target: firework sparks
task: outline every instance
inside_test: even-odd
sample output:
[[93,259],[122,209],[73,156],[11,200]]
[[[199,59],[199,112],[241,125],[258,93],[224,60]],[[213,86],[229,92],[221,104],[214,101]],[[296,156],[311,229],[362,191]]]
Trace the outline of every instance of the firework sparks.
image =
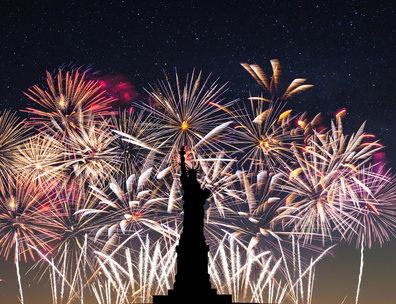
[[234,111],[234,119],[237,125],[234,127],[235,143],[238,148],[245,154],[240,161],[243,165],[247,164],[249,171],[259,172],[265,170],[274,170],[278,164],[283,165],[289,161],[292,155],[290,148],[293,141],[301,141],[302,137],[298,132],[292,130],[291,125],[293,119],[290,115],[290,111],[284,111],[282,114],[283,105],[274,103],[270,105],[268,109],[265,109],[262,100],[256,105],[251,101],[251,109],[249,110],[245,107],[241,109]]
[[30,138],[22,145],[18,147],[18,152],[15,156],[17,174],[32,179],[32,181],[40,185],[58,184],[65,178],[64,173],[58,167],[63,163],[62,148],[56,144],[52,138],[37,135]]
[[13,173],[13,169],[19,163],[15,160],[15,156],[17,153],[18,147],[27,136],[30,129],[23,126],[24,120],[19,121],[19,120],[15,113],[6,110],[2,114],[0,111],[0,165],[0,186],[7,181],[9,175]]
[[354,210],[351,214],[363,225],[358,225],[354,222],[346,234],[349,242],[356,236],[356,246],[358,247],[361,242],[361,240],[365,235],[365,245],[370,249],[373,242],[378,241],[381,246],[385,241],[389,241],[391,235],[395,237],[396,219],[396,205],[395,186],[396,180],[394,176],[390,175],[389,171],[384,174],[374,172],[375,167],[371,166],[364,170],[356,177],[357,182],[353,188],[353,192],[350,192],[346,199],[351,204],[358,204],[359,208]]
[[[295,80],[291,83],[282,96],[279,95],[279,91],[281,86],[281,75],[282,75],[280,63],[277,59],[272,59],[274,60],[270,60],[272,67],[273,71],[273,75],[271,81],[261,68],[256,64],[240,63],[252,76],[260,85],[263,89],[269,92],[271,96],[285,100],[290,98],[296,94],[300,92],[308,89],[313,87],[313,85],[304,84],[306,80],[301,78]],[[272,102],[272,99],[266,99],[262,97],[254,97],[251,99],[257,99],[262,100],[268,102]]]
[[0,243],[0,251],[7,259],[12,249],[16,244],[15,240],[18,240],[19,255],[23,256],[25,261],[27,261],[27,252],[34,261],[33,251],[26,245],[31,244],[46,251],[50,249],[48,243],[52,239],[57,238],[57,234],[51,231],[51,223],[50,218],[41,215],[42,207],[48,205],[50,196],[45,194],[36,184],[17,176],[15,182],[14,186],[10,181],[7,187],[0,188],[0,230],[1,234]]
[[24,301],[22,287],[20,274],[19,263],[19,244],[17,235],[16,233],[14,238],[15,244],[15,259],[16,269],[18,280],[19,288],[21,299],[22,304],[24,303]]
[[[78,71],[61,72],[54,78],[47,72],[48,92],[34,86],[26,95],[42,109],[26,108],[32,121],[24,126],[7,110],[0,117],[0,166],[3,182],[0,186],[0,253],[7,258],[14,247],[17,269],[21,257],[41,257],[35,268],[50,276],[54,303],[85,301],[84,293],[87,287],[100,304],[140,302],[150,302],[153,294],[163,294],[171,287],[175,272],[175,247],[180,235],[183,214],[179,174],[179,147],[186,146],[186,164],[199,169],[199,183],[211,192],[204,222],[206,241],[210,244],[209,267],[212,282],[221,293],[232,294],[235,300],[243,301],[311,303],[316,262],[334,246],[322,251],[311,242],[320,238],[323,246],[327,239],[344,238],[351,242],[357,236],[357,246],[361,244],[363,268],[363,247],[378,241],[381,245],[396,233],[395,177],[372,162],[371,156],[383,148],[373,135],[364,133],[364,125],[352,136],[344,135],[341,121],[347,110],[339,111],[329,130],[320,129],[320,113],[309,122],[307,112],[295,117],[283,101],[313,86],[305,84],[305,79],[297,79],[281,94],[281,72],[278,60],[272,60],[273,76],[271,81],[258,65],[241,64],[272,97],[249,97],[249,104],[232,106],[238,101],[224,102],[225,85],[202,79],[201,73],[188,75],[183,86],[176,72],[176,87],[167,79],[151,87],[150,96],[153,105],[140,105],[120,113],[110,112],[111,100],[99,82],[86,80],[86,74]],[[304,258],[304,250],[320,252],[319,257],[309,263]],[[38,132],[27,140],[25,138],[30,127],[36,127]],[[356,301],[358,297],[362,274],[361,270]]]
[[355,175],[365,170],[363,164],[368,161],[368,157],[380,148],[371,143],[362,147],[361,143],[364,136],[363,125],[356,134],[352,135],[349,142],[342,132],[341,118],[338,118],[338,128],[332,122],[332,128],[325,134],[314,133],[307,144],[303,146],[294,145],[293,150],[297,164],[293,167],[287,165],[281,170],[279,189],[288,194],[285,200],[285,206],[279,208],[280,213],[273,221],[282,221],[284,226],[293,226],[292,231],[304,236],[304,242],[311,240],[314,235],[320,235],[325,243],[325,237],[332,238],[334,229],[340,232],[341,237],[345,238],[345,232],[355,225],[362,225],[356,217],[356,212],[360,209],[357,201],[345,201],[346,196],[354,198],[354,186],[362,184]]
[[89,119],[77,129],[66,132],[55,131],[54,129],[48,128],[46,133],[41,133],[46,140],[50,141],[52,147],[59,147],[63,160],[57,167],[59,171],[63,171],[68,177],[75,177],[83,182],[87,182],[93,184],[102,183],[114,173],[118,171],[118,167],[121,162],[120,152],[117,147],[115,141],[118,136],[112,133],[107,120],[102,120],[101,122],[95,121],[91,115]]
[[358,300],[360,292],[360,286],[362,278],[363,269],[364,263],[364,235],[362,235],[361,246],[361,255],[360,268],[358,284],[357,289],[356,300],[355,304],[358,304]]
[[139,164],[144,163],[151,151],[160,152],[154,148],[156,146],[157,140],[154,134],[158,131],[158,127],[150,112],[144,110],[138,111],[135,109],[130,108],[130,110],[124,110],[118,116],[112,115],[112,124],[115,126],[113,132],[120,136],[117,139],[117,144],[121,153],[121,158],[123,161],[123,165],[119,171],[128,176],[132,175],[138,168]]
[[128,177],[122,185],[115,180],[110,183],[108,188],[103,190],[91,185],[93,195],[97,197],[105,208],[95,209],[90,210],[86,209],[78,210],[84,214],[107,212],[108,216],[108,221],[96,234],[95,239],[98,239],[106,230],[110,240],[118,235],[117,231],[125,234],[130,231],[136,231],[143,228],[161,233],[162,229],[161,222],[172,215],[168,214],[167,209],[169,199],[161,189],[155,185],[150,178],[153,168],[143,168],[140,175],[134,174]]
[[[201,85],[201,73],[195,78],[194,70],[190,78],[187,74],[186,83],[183,88],[180,86],[178,74],[176,72],[176,88],[173,88],[166,74],[167,82],[159,82],[159,89],[152,88],[150,95],[156,103],[154,108],[144,105],[142,107],[151,111],[158,120],[159,130],[155,135],[158,140],[158,148],[165,149],[166,155],[164,162],[166,163],[173,159],[177,154],[179,147],[184,146],[188,149],[192,149],[195,146],[200,146],[201,149],[205,148],[210,150],[214,149],[218,149],[217,141],[226,135],[225,131],[228,125],[225,119],[225,112],[220,108],[213,105],[222,103],[221,95],[225,92],[225,85],[219,87],[216,81],[209,85],[209,81],[210,75]],[[235,101],[227,103],[221,106],[226,108]]]
[[57,83],[54,83],[54,79],[47,70],[47,82],[50,92],[42,90],[39,86],[35,85],[32,89],[29,89],[29,93],[24,93],[33,101],[46,109],[42,110],[31,108],[23,111],[33,114],[32,120],[32,124],[37,125],[43,125],[47,127],[53,127],[62,131],[68,131],[76,128],[94,113],[96,115],[109,115],[110,105],[114,99],[106,97],[105,92],[101,87],[100,83],[94,80],[86,81],[86,73],[80,73],[79,70],[64,73],[60,70],[56,77]]
[[[89,279],[96,269],[94,251],[99,250],[106,250],[105,243],[100,240],[95,240],[95,232],[103,226],[103,220],[99,212],[93,213],[85,212],[83,215],[79,210],[90,210],[98,204],[97,198],[87,192],[84,188],[84,184],[70,184],[65,184],[59,185],[53,189],[54,194],[47,208],[41,210],[41,214],[52,218],[52,225],[51,229],[57,233],[57,239],[50,241],[51,249],[46,255],[46,259],[42,259],[36,263],[35,267],[42,270],[41,279],[47,270],[49,275],[61,281],[60,292],[59,296],[60,302],[65,297],[66,287],[69,289],[68,302],[75,297],[83,297],[83,291],[80,287]],[[58,295],[54,289],[54,296]],[[47,267],[41,267],[44,263]],[[54,272],[56,268],[56,274],[50,272]]]

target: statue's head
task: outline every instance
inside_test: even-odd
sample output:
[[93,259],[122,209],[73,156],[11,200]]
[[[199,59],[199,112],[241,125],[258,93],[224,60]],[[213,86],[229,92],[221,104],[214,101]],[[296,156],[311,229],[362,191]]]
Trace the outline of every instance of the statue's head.
[[197,169],[189,169],[188,173],[190,178],[196,179],[197,177]]

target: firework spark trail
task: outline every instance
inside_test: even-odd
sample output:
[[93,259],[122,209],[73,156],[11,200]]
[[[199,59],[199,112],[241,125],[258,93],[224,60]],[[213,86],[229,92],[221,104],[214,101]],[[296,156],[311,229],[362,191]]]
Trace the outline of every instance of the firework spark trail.
[[24,301],[22,287],[20,273],[19,264],[19,260],[18,243],[18,239],[16,233],[15,235],[15,258],[16,268],[18,280],[19,288],[21,299],[22,304],[24,304]]
[[291,286],[292,284],[291,276],[290,275],[288,265],[287,265],[283,249],[283,246],[281,244],[279,238],[278,240],[279,246],[281,250],[282,258],[283,258],[286,271],[286,278],[288,282],[290,291],[289,292],[290,294],[291,292],[294,299],[295,297],[294,288]]
[[[299,267],[298,271],[300,275],[294,283],[291,277],[288,266],[284,255],[282,246],[280,245],[282,255],[284,263],[284,269],[285,275],[287,282],[289,291],[284,298],[281,303],[290,295],[294,303],[298,302],[298,289],[300,283],[305,276],[309,273],[308,281],[308,285],[307,290],[308,288],[307,304],[311,298],[311,295],[309,295],[309,291],[312,295],[313,289],[313,283],[310,283],[313,279],[310,278],[311,274],[314,269],[315,264],[320,260],[333,248],[338,244],[334,244],[326,249],[312,262],[311,258],[311,262],[305,270],[301,273],[301,264],[302,263],[298,262]],[[297,241],[297,247],[299,244]],[[300,259],[300,256],[297,258]]]
[[360,271],[358,283],[356,298],[356,302],[355,303],[357,304],[358,302],[359,295],[360,291],[360,287],[362,276],[364,261],[364,234],[362,234],[361,249],[361,256],[360,267]]
[[[313,268],[310,268],[308,280],[308,284],[307,299],[307,303],[311,303],[312,296],[313,290],[314,277],[314,273]],[[311,263],[312,265],[312,261],[313,257],[311,257]]]
[[[55,269],[52,269],[52,273],[51,271],[47,272],[49,273],[51,287],[53,303],[57,303],[57,297],[56,286],[56,282]],[[53,264],[53,259],[52,262]]]
[[[297,248],[298,256],[298,261],[299,277],[301,278],[301,258],[300,251],[300,247],[298,244]],[[304,301],[304,295],[303,286],[303,282],[301,279],[300,283],[300,286],[302,301]]]
[[74,293],[75,297],[76,297],[80,300],[81,300],[78,294],[74,289],[65,276],[65,273],[59,270],[56,266],[52,261],[48,260],[48,258],[41,253],[37,248],[29,244],[28,246],[37,252],[41,258],[42,259],[50,265],[62,279],[62,282],[65,282]]
[[[65,255],[62,268],[62,273],[65,273],[66,266],[67,254],[67,245],[69,244],[65,243]],[[61,296],[60,294],[61,300],[62,301],[64,293],[65,281],[66,280],[62,280],[61,291]]]
[[293,276],[295,276],[296,266],[295,249],[295,239],[293,234],[292,237],[292,247],[293,263]]
[[133,271],[132,263],[132,259],[131,254],[129,248],[127,248],[125,252],[127,265],[128,265],[128,274],[130,281],[130,285],[132,290],[132,294],[136,293],[135,292],[135,288],[134,280],[135,282]]
[[[71,299],[72,294],[75,289],[74,286],[78,283],[77,280],[80,276],[80,264],[82,264],[86,258],[84,255],[85,249],[87,245],[87,236],[85,233],[84,242],[84,243],[82,247],[81,253],[77,262],[77,266],[76,267],[77,271],[75,273],[72,283],[73,290],[71,289],[69,293],[69,299]],[[83,302],[83,289],[81,285],[81,302]],[[83,267],[83,272],[85,275],[85,270]],[[80,282],[82,285],[82,281],[80,278]],[[82,259],[83,257],[84,256],[84,260]]]

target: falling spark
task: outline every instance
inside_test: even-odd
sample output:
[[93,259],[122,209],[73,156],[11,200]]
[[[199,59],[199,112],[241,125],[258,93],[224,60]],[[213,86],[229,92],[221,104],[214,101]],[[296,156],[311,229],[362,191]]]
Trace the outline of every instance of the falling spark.
[[22,304],[24,303],[22,287],[20,273],[19,264],[19,260],[18,243],[18,238],[16,233],[15,236],[15,258],[16,268],[18,280],[19,288],[21,299]]
[[356,302],[355,303],[357,304],[358,302],[359,295],[360,291],[360,287],[362,276],[364,261],[364,234],[362,234],[361,249],[361,256],[360,271],[358,283],[356,298]]

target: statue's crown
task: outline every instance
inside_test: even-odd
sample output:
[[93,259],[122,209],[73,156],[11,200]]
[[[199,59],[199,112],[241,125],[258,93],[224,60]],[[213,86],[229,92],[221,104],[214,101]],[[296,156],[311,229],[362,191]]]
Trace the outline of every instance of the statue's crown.
[[185,155],[186,151],[185,153],[185,149],[184,146],[182,146],[179,152],[180,155]]

